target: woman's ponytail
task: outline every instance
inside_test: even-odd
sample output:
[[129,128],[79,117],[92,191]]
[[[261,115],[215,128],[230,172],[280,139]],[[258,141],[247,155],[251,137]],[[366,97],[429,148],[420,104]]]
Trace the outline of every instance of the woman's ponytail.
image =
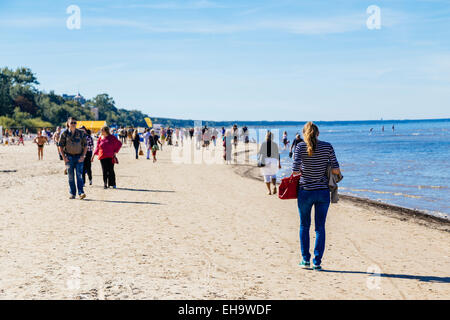
[[318,127],[312,122],[307,122],[309,123],[306,123],[303,129],[304,140],[307,145],[307,151],[309,156],[311,156],[314,154],[317,144],[317,136],[319,133]]

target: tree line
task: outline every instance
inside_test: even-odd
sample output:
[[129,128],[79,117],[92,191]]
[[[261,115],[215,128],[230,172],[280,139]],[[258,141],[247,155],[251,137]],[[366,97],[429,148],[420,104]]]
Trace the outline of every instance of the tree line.
[[91,108],[97,108],[98,112],[99,120],[106,120],[109,125],[141,127],[146,127],[144,118],[148,116],[137,110],[129,110],[117,108],[112,97],[105,93],[99,94],[82,105],[77,101],[63,98],[63,96],[55,94],[54,91],[46,92],[39,90],[37,87],[39,83],[36,76],[31,69],[24,67],[20,67],[14,70],[6,67],[0,70],[0,126],[7,128],[27,128],[32,131],[40,128],[62,126],[69,116],[73,116],[80,120],[95,120],[95,116]]

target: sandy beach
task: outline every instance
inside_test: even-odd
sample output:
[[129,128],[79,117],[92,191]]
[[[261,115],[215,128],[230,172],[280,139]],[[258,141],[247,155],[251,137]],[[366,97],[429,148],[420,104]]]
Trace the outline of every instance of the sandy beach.
[[99,161],[93,163],[94,185],[86,187],[87,200],[69,200],[67,177],[63,174],[64,166],[58,158],[55,145],[45,146],[43,161],[37,162],[36,146],[27,141],[25,146],[0,146],[0,197],[1,209],[0,232],[0,299],[450,299],[450,229],[448,223],[417,218],[346,198],[330,207],[327,220],[327,243],[321,272],[299,268],[300,252],[298,236],[299,220],[296,201],[266,195],[266,189],[251,166],[214,164],[176,164],[171,161],[171,147],[164,147],[156,164],[141,158],[135,161],[132,147],[124,147],[118,155],[120,163],[116,168],[118,190],[104,190]]

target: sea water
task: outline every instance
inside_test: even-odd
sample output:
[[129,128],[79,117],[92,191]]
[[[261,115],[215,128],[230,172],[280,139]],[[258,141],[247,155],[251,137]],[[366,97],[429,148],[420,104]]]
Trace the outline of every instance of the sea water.
[[[339,184],[339,193],[375,200],[386,203],[423,211],[433,215],[450,218],[450,119],[442,120],[369,121],[349,122],[318,122],[320,133],[319,139],[332,143],[343,174],[344,178]],[[269,128],[273,130],[280,130],[279,139],[282,167],[277,176],[280,179],[291,174],[292,161],[289,157],[289,150],[284,150],[281,141],[283,132],[287,130],[288,138],[292,143],[296,133],[302,133],[302,127]]]

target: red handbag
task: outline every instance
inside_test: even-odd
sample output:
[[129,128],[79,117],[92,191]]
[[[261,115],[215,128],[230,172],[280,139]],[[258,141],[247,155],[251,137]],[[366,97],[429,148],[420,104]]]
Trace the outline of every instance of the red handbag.
[[279,191],[278,194],[279,198],[284,200],[291,199],[297,199],[298,195],[298,188],[299,180],[301,175],[297,175],[297,176],[292,175],[289,177],[283,178],[279,187]]

